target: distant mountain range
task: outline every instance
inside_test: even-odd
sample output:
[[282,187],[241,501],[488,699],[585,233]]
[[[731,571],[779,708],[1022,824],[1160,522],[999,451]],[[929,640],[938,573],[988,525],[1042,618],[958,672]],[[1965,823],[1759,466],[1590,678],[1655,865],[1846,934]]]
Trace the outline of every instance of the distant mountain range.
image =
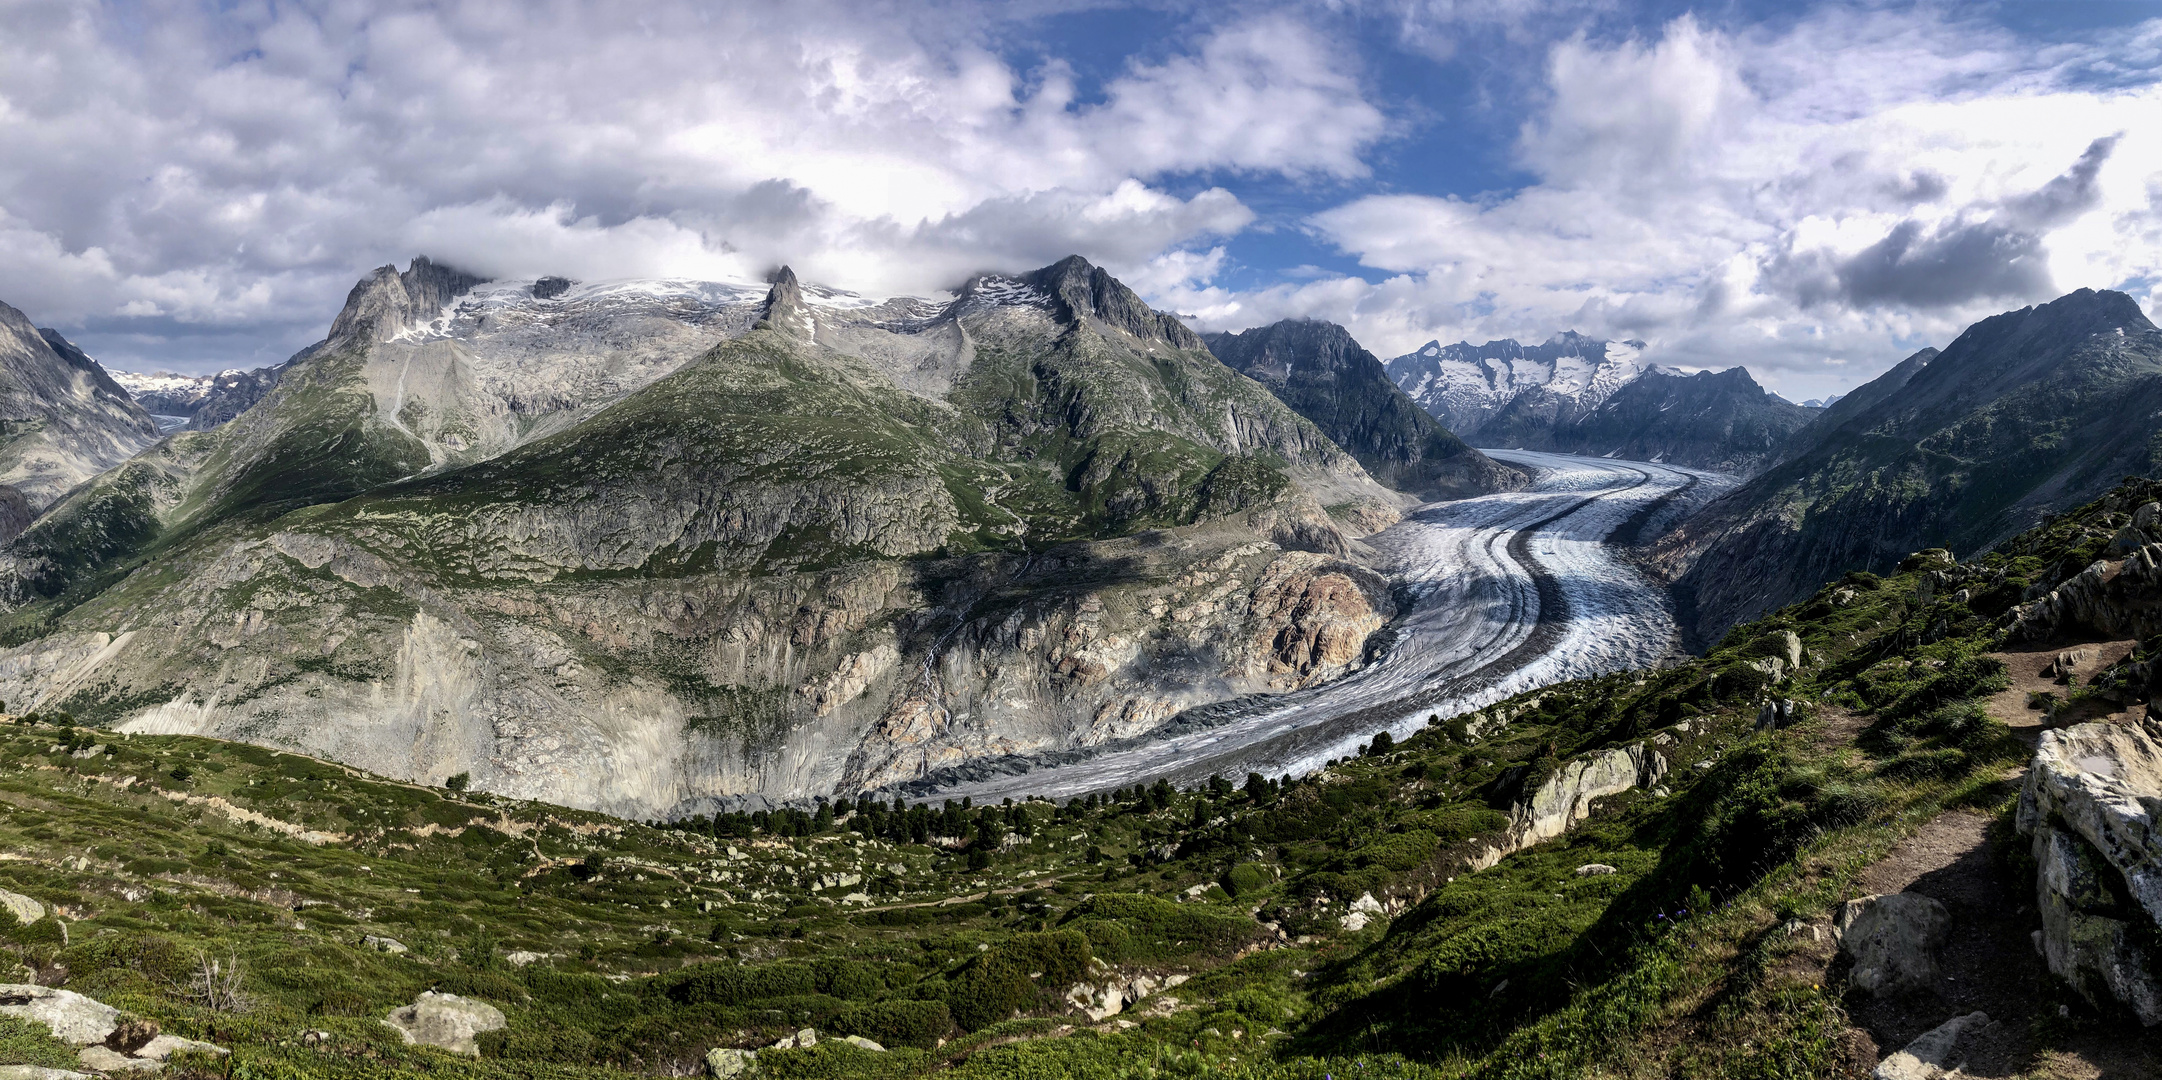
[[253,370],[230,369],[211,375],[183,375],[166,372],[144,373],[111,370],[112,379],[152,416],[162,434],[178,430],[204,430],[233,419],[263,397],[275,384],[287,365],[282,364]]
[[1693,374],[1640,363],[1641,341],[1610,342],[1569,332],[1528,347],[1512,340],[1444,346],[1436,341],[1387,362],[1386,372],[1409,396],[1460,436],[1478,445],[1606,456],[1753,473],[1771,464],[1791,436],[1814,421],[1816,410],[1788,402],[1762,389],[1742,367]]

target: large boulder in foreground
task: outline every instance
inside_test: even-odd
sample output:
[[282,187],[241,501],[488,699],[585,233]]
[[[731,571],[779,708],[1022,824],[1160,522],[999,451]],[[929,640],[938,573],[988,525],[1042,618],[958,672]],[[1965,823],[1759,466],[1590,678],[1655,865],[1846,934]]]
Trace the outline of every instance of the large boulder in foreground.
[[502,1011],[483,1002],[455,995],[424,991],[413,1004],[392,1011],[383,1022],[398,1030],[408,1044],[428,1045],[470,1056],[478,1056],[477,1034],[503,1029],[507,1023]]
[[0,1015],[33,1021],[46,1026],[57,1039],[80,1046],[103,1043],[119,1025],[119,1011],[82,994],[31,984],[0,984]]
[[1865,896],[1845,902],[1835,924],[1842,950],[1852,961],[1850,984],[1872,995],[1920,990],[1933,986],[1940,976],[1937,953],[1946,940],[1950,917],[1942,904],[1933,898],[1905,892]]
[[2129,1009],[2147,1026],[2162,1024],[2162,961],[2149,943],[2162,923],[2162,838],[2154,831],[2162,811],[2162,733],[2150,719],[2142,724],[2092,722],[2043,733],[2020,800],[2016,826],[2030,838],[2037,867],[2037,897],[2042,916],[2041,944],[2050,969],[2098,1006],[2111,1000]]

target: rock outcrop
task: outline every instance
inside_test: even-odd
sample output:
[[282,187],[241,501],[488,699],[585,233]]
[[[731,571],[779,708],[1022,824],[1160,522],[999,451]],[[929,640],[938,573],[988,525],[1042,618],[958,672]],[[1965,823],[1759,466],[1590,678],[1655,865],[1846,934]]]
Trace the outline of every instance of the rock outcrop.
[[707,1074],[715,1080],[731,1080],[736,1077],[754,1076],[758,1070],[757,1051],[725,1047],[710,1049],[706,1056]]
[[1640,743],[1601,752],[1564,764],[1508,810],[1510,824],[1505,834],[1469,860],[1472,870],[1488,868],[1507,855],[1561,835],[1592,812],[1596,799],[1612,796],[1634,788],[1653,788],[1669,772],[1669,761],[1650,744]]
[[1869,994],[1892,994],[1927,989],[1941,978],[1937,955],[1947,939],[1949,916],[1944,906],[1935,899],[1913,892],[1865,896],[1845,902],[1833,926],[1842,952],[1852,962],[1849,984]]
[[46,913],[45,905],[36,899],[8,890],[0,889],[0,907],[9,912],[17,923],[26,925],[44,917]]
[[477,1036],[482,1033],[501,1030],[508,1025],[504,1014],[492,1005],[458,995],[423,991],[413,1004],[394,1009],[382,1022],[398,1031],[406,1043],[436,1047],[467,1056],[479,1056]]
[[2115,1002],[2148,1025],[2162,1024],[2162,960],[2151,944],[2162,921],[2162,837],[2155,832],[2155,814],[2162,805],[2162,745],[2152,720],[2143,725],[2094,722],[2043,733],[2022,794],[2016,819],[2019,830],[2030,838],[2037,867],[2037,899],[2042,917],[2041,945],[2050,970],[2096,1004]]

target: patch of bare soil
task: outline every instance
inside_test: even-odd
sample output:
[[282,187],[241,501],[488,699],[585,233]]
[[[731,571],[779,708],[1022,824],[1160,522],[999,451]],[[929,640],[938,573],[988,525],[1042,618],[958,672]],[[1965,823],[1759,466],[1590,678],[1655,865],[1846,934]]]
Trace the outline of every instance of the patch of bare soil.
[[[2135,640],[2093,642],[2058,642],[2026,644],[1991,655],[2005,662],[2011,685],[1985,703],[1991,715],[2010,726],[2015,734],[2032,745],[2043,727],[2061,727],[2097,719],[2121,719],[2131,715],[2108,703],[2092,699],[2068,702],[2074,687],[2045,672],[2062,652],[2082,653],[2083,659],[2074,666],[2073,675],[2084,681],[2128,656],[2136,644]],[[2053,714],[2029,704],[2045,693],[2062,703]]]
[[[1913,892],[1938,900],[1949,913],[1948,939],[1939,956],[1943,978],[1931,991],[1879,998],[1851,992],[1846,1000],[1851,1017],[1883,1055],[1897,1050],[1944,1021],[1979,1010],[1995,1022],[1973,1048],[1961,1076],[2039,1080],[2152,1080],[2162,1076],[2162,1037],[2125,1018],[2098,1018],[2049,972],[2032,939],[2041,922],[2027,885],[1994,854],[1992,842],[2007,827],[1979,813],[1952,810],[1939,816],[1862,873],[1861,886],[1865,893]],[[1843,974],[1833,964],[1826,977]]]

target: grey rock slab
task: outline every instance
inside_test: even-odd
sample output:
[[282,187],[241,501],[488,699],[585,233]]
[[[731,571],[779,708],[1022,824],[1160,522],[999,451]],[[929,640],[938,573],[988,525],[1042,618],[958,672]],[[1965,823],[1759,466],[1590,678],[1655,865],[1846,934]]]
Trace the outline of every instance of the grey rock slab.
[[164,1068],[161,1061],[129,1056],[101,1045],[84,1047],[78,1054],[78,1059],[84,1068],[101,1073],[154,1072]]
[[5,907],[16,919],[18,923],[27,924],[36,921],[45,916],[45,908],[42,902],[30,897],[0,888],[0,907]]
[[90,1074],[64,1069],[27,1065],[0,1065],[0,1080],[92,1080]]
[[501,1011],[486,1003],[456,995],[424,991],[413,1004],[392,1011],[383,1022],[399,1031],[408,1044],[429,1045],[470,1056],[478,1056],[477,1034],[506,1028],[507,1022]]
[[879,1043],[873,1040],[859,1036],[850,1035],[840,1037],[838,1041],[843,1042],[861,1049],[872,1052],[885,1052],[885,1048]]
[[1943,905],[1932,898],[1911,892],[1865,896],[1845,902],[1835,924],[1842,950],[1854,961],[1849,981],[1857,988],[1870,993],[1886,993],[1926,988],[1941,977],[1935,954],[1945,941],[1950,918]]
[[1957,1075],[1964,1055],[1977,1035],[1992,1022],[1986,1013],[1977,1011],[1948,1021],[1916,1038],[1904,1048],[1889,1055],[1878,1065],[1874,1073],[1875,1080],[1934,1080]]
[[134,1057],[150,1059],[161,1062],[168,1060],[172,1054],[183,1051],[205,1053],[223,1056],[229,1054],[228,1049],[210,1043],[168,1034],[160,1034],[134,1052]]
[[2035,830],[2031,849],[2037,862],[2037,900],[2043,926],[2034,939],[2051,972],[2099,1007],[2112,999],[2128,1007],[2146,1025],[2162,1024],[2162,990],[2134,920],[2145,921],[2144,913],[2125,909],[2104,878],[2114,873],[2080,836],[2051,824]]
[[101,1044],[118,1026],[118,1010],[81,994],[32,984],[0,984],[0,1014],[45,1024],[56,1038],[78,1045]]

